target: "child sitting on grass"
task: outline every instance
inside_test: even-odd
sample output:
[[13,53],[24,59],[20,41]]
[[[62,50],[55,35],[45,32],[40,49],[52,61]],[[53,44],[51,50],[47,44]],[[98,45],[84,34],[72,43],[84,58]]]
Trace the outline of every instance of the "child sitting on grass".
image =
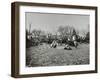
[[67,43],[64,48],[66,50],[72,50],[72,49]]

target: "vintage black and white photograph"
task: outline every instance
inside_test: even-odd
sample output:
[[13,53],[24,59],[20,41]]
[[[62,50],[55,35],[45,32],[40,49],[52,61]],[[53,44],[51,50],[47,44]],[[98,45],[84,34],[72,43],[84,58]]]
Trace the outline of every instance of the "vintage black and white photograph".
[[90,47],[90,17],[89,15],[71,14],[64,14],[54,13],[50,13],[26,12],[25,15],[25,19],[26,37],[26,66],[29,67],[34,67],[51,66],[61,66],[78,65],[88,65],[90,62]]
[[11,28],[12,34],[12,54],[11,59],[12,67],[11,69],[12,73],[12,77],[18,77],[16,78],[23,77],[35,77],[44,76],[67,75],[78,74],[93,73],[97,73],[97,55],[97,43],[97,29],[97,7],[95,6],[91,6],[71,5],[55,4],[35,3],[19,2],[16,2],[12,3],[12,30]]

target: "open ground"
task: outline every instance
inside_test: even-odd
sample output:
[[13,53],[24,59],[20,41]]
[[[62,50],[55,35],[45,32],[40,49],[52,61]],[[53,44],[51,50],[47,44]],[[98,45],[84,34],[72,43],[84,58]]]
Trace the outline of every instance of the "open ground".
[[50,45],[45,43],[44,44],[36,46],[33,46],[29,48],[26,48],[26,66],[31,67],[46,66],[59,66],[74,65],[80,65],[85,64],[83,65],[88,64],[89,64],[89,44],[84,44],[86,43],[79,44],[78,48],[72,47],[71,46],[72,50],[64,50],[64,45],[60,46],[57,46],[57,48],[50,48]]

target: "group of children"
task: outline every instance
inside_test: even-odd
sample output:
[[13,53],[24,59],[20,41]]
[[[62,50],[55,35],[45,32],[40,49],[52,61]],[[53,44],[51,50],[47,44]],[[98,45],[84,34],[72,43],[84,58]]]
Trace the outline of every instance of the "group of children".
[[[51,45],[51,48],[56,48],[58,45],[58,43],[54,40]],[[66,50],[72,50],[72,48],[68,45],[70,44],[66,44],[64,48]]]
[[[72,41],[71,44],[72,42],[75,47],[76,49],[78,45],[78,44],[76,35],[73,35],[72,37]],[[68,44],[65,45],[64,49],[68,50],[72,50],[72,49],[69,44],[71,40],[70,39],[69,37],[68,40]],[[56,48],[58,45],[57,41],[55,40],[54,40],[51,45],[51,48]]]

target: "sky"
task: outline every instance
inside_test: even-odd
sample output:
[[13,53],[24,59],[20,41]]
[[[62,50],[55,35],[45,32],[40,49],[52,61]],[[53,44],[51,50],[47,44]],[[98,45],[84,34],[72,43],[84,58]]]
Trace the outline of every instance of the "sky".
[[59,27],[60,26],[64,26],[68,25],[72,26],[81,33],[83,31],[88,31],[89,19],[89,15],[82,15],[68,14],[55,14],[51,13],[53,14],[49,13],[38,13],[30,12],[26,12],[25,15],[25,24],[26,22],[25,26],[26,24],[26,28],[28,31],[31,24],[31,32],[33,29],[40,30],[44,30],[42,31],[53,33],[57,32],[57,31]]

